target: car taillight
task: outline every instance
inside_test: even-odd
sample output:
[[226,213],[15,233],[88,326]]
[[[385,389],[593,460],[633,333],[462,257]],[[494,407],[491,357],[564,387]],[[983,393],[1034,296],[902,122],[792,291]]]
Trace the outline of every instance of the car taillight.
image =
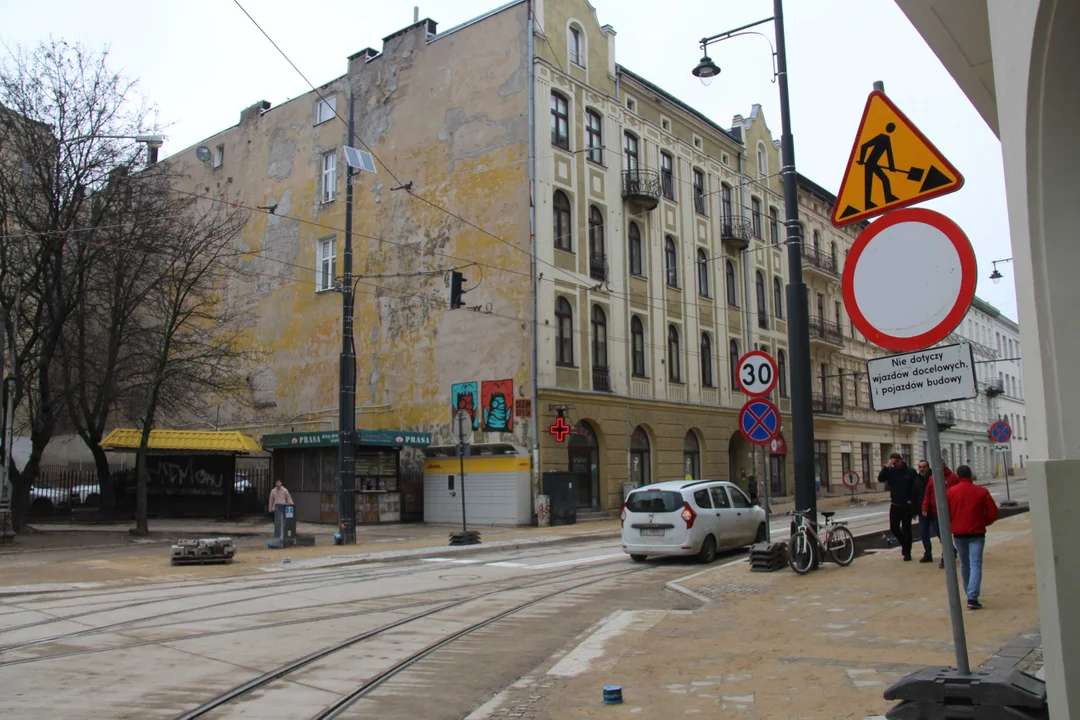
[[624,502],[620,515],[620,523],[621,527],[624,527],[626,516],[626,505]]
[[693,528],[692,527],[697,515],[687,502],[684,502],[684,508],[681,514],[682,519],[685,521],[687,529]]

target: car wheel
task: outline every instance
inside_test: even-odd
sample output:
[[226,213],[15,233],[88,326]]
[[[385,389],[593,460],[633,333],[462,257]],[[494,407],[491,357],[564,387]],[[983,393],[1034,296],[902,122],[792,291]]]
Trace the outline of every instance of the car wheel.
[[53,507],[53,503],[47,498],[38,498],[33,501],[31,508],[33,513],[37,515],[47,515],[52,513]]
[[766,526],[764,523],[760,523],[758,528],[755,539],[755,543],[763,543],[767,541],[767,535]]
[[715,559],[717,546],[715,538],[711,535],[708,535],[703,542],[698,557],[700,561],[705,564],[712,563]]
[[648,557],[644,554],[631,554],[630,557],[634,562],[644,562]]

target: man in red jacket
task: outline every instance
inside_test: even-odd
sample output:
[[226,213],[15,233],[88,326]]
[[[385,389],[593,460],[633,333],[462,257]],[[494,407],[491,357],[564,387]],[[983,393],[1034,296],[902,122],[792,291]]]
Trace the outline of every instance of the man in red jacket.
[[987,489],[974,484],[970,467],[961,464],[956,471],[959,481],[947,491],[953,538],[959,555],[963,583],[967,597],[967,607],[972,610],[981,609],[982,605],[979,601],[986,528],[998,519],[998,506]]
[[[931,534],[940,538],[940,529],[937,516],[936,493],[932,475],[928,479],[923,497],[922,506],[922,514],[928,521]],[[958,481],[957,475],[943,462],[943,469],[947,489],[953,487]],[[944,568],[943,555],[939,560],[939,568]],[[921,465],[927,461],[922,461]]]

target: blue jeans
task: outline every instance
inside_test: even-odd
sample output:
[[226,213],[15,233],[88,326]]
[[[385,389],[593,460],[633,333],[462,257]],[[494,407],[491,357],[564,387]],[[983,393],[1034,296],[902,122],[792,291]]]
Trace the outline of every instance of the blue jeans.
[[977,601],[980,594],[982,574],[983,556],[985,545],[985,536],[981,537],[954,537],[954,541],[959,557],[963,586],[968,599]]

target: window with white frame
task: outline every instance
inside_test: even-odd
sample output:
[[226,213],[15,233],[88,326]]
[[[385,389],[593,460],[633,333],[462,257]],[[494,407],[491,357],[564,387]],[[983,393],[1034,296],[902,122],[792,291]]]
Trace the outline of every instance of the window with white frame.
[[570,61],[575,64],[581,67],[585,67],[585,59],[583,47],[583,42],[581,30],[575,26],[570,26],[568,37],[569,51]]
[[336,239],[332,237],[318,241],[317,252],[316,291],[321,292],[334,289],[335,283]]
[[336,155],[333,151],[322,156],[322,202],[326,203],[334,200],[336,193]]
[[332,119],[336,116],[336,96],[330,96],[325,99],[321,99],[316,103],[315,120],[315,126]]
[[217,145],[214,151],[213,160],[213,167],[218,168],[223,165],[224,149],[224,145]]
[[757,150],[757,156],[758,174],[760,178],[764,178],[768,176],[767,153],[764,144],[760,143],[759,142]]

